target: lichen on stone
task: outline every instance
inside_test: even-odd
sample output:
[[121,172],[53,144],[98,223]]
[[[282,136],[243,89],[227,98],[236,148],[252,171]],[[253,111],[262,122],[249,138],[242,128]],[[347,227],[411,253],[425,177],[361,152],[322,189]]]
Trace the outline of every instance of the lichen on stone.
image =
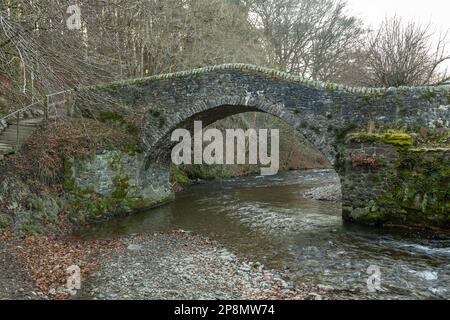
[[395,130],[388,130],[388,131],[381,135],[381,140],[386,143],[398,146],[412,146],[413,142],[413,138],[410,134]]
[[[401,92],[410,91],[412,87],[384,88],[377,88],[355,87],[305,79],[300,76],[277,70],[250,64],[236,63],[229,63],[190,70],[162,74],[129,80],[118,81],[107,84],[102,84],[91,86],[77,88],[77,91],[85,91],[103,89],[114,89],[122,86],[133,85],[144,85],[151,81],[160,80],[181,79],[190,76],[209,73],[217,71],[236,70],[252,72],[257,72],[268,76],[299,83],[312,87],[333,91],[344,91],[352,93],[364,93],[363,97],[384,97],[389,92]],[[437,95],[438,91],[448,92],[448,86],[440,86],[433,89],[426,87],[414,87],[415,90],[422,93],[427,97],[430,95]]]
[[380,135],[373,133],[359,132],[355,132],[347,135],[345,139],[346,143],[370,143],[378,141],[381,139]]
[[403,132],[395,130],[388,130],[385,132],[380,134],[376,133],[360,132],[354,132],[347,135],[345,139],[346,143],[373,143],[379,141],[389,144],[402,147],[407,146],[413,146],[413,138],[410,134]]

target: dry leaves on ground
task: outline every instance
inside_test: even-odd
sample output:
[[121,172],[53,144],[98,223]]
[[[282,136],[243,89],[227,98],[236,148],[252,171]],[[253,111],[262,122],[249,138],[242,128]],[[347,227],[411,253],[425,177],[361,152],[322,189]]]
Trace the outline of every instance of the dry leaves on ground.
[[42,237],[32,237],[21,240],[14,240],[14,247],[25,269],[35,283],[38,289],[46,295],[53,299],[66,299],[69,295],[66,289],[67,280],[70,275],[67,270],[71,266],[78,266],[81,271],[81,281],[99,265],[99,258],[104,255],[114,250],[120,250],[123,246],[119,241],[111,240],[81,240],[65,238],[60,239],[40,236]]

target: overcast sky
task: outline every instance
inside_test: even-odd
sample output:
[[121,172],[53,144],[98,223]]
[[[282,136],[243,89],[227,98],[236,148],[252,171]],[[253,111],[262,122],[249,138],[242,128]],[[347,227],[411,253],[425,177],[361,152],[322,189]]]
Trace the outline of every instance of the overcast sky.
[[390,16],[396,14],[408,20],[414,19],[426,23],[431,22],[437,29],[441,29],[443,32],[450,30],[450,0],[347,0],[348,5],[351,12],[359,16],[369,25],[376,26],[383,20],[385,16]]
[[[396,15],[401,17],[406,20],[415,20],[427,25],[429,22],[436,32],[437,39],[439,32],[445,33],[448,32],[447,41],[450,42],[450,4],[450,0],[347,0],[348,5],[350,12],[361,18],[365,24],[376,28],[386,16]],[[450,70],[450,61],[446,62],[444,66]],[[450,51],[450,43],[446,49]]]

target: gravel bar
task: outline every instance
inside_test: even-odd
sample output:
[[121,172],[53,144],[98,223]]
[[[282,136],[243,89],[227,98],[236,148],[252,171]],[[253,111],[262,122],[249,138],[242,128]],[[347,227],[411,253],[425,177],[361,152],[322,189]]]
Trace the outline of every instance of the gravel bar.
[[288,274],[280,271],[266,269],[263,265],[256,262],[250,262],[240,258],[218,243],[202,236],[181,230],[168,233],[158,233],[147,235],[133,235],[121,240],[128,249],[114,252],[101,263],[101,267],[82,282],[82,287],[74,299],[105,299],[109,300],[126,299],[172,299],[179,300],[206,299],[210,300],[219,299],[239,300],[244,299],[321,299],[320,289],[313,287],[298,288],[289,281]]

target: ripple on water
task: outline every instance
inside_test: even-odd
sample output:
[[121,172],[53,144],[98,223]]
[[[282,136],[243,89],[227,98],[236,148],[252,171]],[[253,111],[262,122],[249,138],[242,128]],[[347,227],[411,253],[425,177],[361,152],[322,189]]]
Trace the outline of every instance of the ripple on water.
[[323,228],[329,229],[335,227],[340,224],[341,220],[340,216],[334,216],[312,213],[299,212],[293,216],[291,209],[277,208],[276,211],[272,208],[256,203],[247,203],[245,204],[241,204],[232,211],[228,211],[228,215],[237,219],[240,223],[245,225],[254,230],[257,230],[263,233],[278,234],[282,232],[296,233],[301,232],[310,231]]
[[[430,240],[407,237],[378,230],[342,225],[340,205],[302,198],[303,191],[323,185],[338,183],[339,179],[332,170],[310,170],[297,172],[282,173],[275,177],[247,177],[196,185],[177,195],[176,201],[168,205],[134,216],[110,222],[90,231],[90,237],[101,237],[107,235],[124,235],[139,232],[150,232],[182,229],[196,232],[219,241],[239,255],[247,256],[272,268],[290,268],[293,280],[299,283],[319,284],[329,289],[329,296],[333,298],[369,298],[373,299],[450,298],[450,240]],[[382,290],[374,293],[369,292],[367,285],[369,266],[378,266],[381,273]]]

